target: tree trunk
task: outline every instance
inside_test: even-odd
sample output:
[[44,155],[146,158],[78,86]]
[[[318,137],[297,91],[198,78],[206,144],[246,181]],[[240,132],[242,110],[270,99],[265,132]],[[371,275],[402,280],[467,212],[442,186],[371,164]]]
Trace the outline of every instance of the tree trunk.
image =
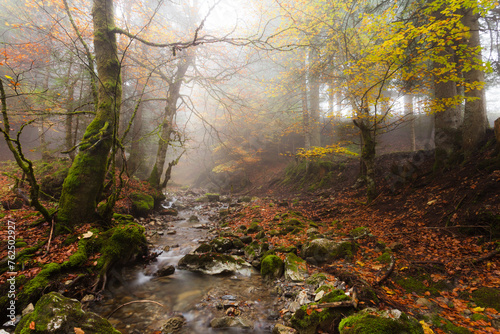
[[376,145],[375,136],[368,123],[370,118],[367,116],[366,118],[359,120],[356,124],[359,128],[361,132],[362,142],[361,160],[364,168],[365,173],[364,178],[366,183],[367,189],[367,202],[369,203],[376,198],[377,191],[375,179],[375,167]]
[[497,145],[497,146],[500,150],[500,118],[497,118],[494,123],[494,129]]
[[413,95],[409,92],[407,92],[404,97],[404,113],[408,118],[408,120],[410,128],[410,148],[412,152],[416,151],[415,125],[415,121],[413,103]]
[[[435,120],[435,134],[434,138],[435,148],[435,169],[442,169],[449,161],[450,156],[455,152],[459,150],[460,142],[460,133],[459,128],[461,124],[461,115],[459,107],[455,105],[445,105],[443,110],[437,111],[434,116]],[[454,99],[457,94],[457,88],[455,82],[450,80],[446,81],[439,77],[434,77],[434,98],[437,104],[441,104],[445,101]],[[454,52],[449,46],[441,52],[441,56],[448,56],[453,57]],[[435,62],[434,65],[435,68],[441,68],[445,65]]]
[[177,109],[177,105],[183,80],[186,73],[193,60],[194,56],[188,54],[180,62],[177,67],[177,71],[173,81],[169,86],[164,118],[161,127],[161,133],[159,141],[155,164],[148,180],[151,185],[157,189],[160,189],[162,184],[161,179],[165,165],[165,161],[166,155],[173,131],[173,122]]
[[[477,148],[481,141],[484,139],[488,123],[487,119],[484,89],[481,87],[477,89],[466,89],[465,92],[466,103],[465,101],[464,119],[462,131],[463,149],[466,157],[470,156]],[[471,9],[467,9],[464,13],[462,20],[465,26],[469,28],[470,35],[468,41],[468,47],[471,49],[479,49],[473,61],[474,65],[482,65],[482,57],[480,49],[481,46],[480,40],[478,15],[473,13]],[[485,79],[483,70],[473,67],[467,72],[463,73],[466,84],[484,83]]]
[[306,78],[304,78],[303,87],[302,86],[301,97],[302,107],[303,121],[304,143],[304,148],[308,151],[311,147],[311,125],[310,114],[308,106],[307,87],[307,82]]
[[320,97],[320,93],[319,74],[315,72],[315,70],[312,65],[313,65],[318,61],[318,57],[317,52],[313,47],[310,52],[309,66],[308,71],[309,83],[310,105],[310,136],[311,140],[310,145],[313,147],[321,147],[321,138],[320,134],[321,130],[320,113],[320,105],[319,101]]
[[64,182],[59,205],[57,230],[61,231],[73,229],[76,225],[91,221],[95,218],[97,202],[101,194],[107,168],[108,156],[113,142],[113,138],[118,121],[121,96],[120,64],[117,54],[116,35],[110,30],[114,28],[114,11],[113,0],[94,0],[93,12],[94,34],[94,45],[99,82],[98,95],[99,102],[96,109],[96,116],[87,128],[82,140],[79,151]]
[[[137,111],[133,123],[131,137],[130,156],[127,162],[127,166],[128,170],[131,175],[137,175],[140,169],[144,162],[145,158],[141,141],[141,133],[143,122],[143,101],[137,108]],[[142,87],[140,87],[139,91],[142,91]]]

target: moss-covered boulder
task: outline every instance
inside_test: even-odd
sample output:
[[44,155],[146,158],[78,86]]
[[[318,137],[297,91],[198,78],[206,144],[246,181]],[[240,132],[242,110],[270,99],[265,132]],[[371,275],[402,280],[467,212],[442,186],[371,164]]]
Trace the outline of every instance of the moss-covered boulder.
[[215,252],[222,253],[229,252],[233,247],[233,242],[231,239],[225,238],[216,238],[211,241],[210,244],[214,250]]
[[[314,334],[318,330],[329,333],[333,333],[337,332],[337,328],[342,318],[353,313],[354,311],[353,307],[331,308],[327,308],[310,311],[308,308],[317,303],[311,303],[300,307],[295,313],[291,319],[292,327],[297,330],[299,334]],[[345,301],[349,301],[350,297],[340,290],[334,290],[319,300],[319,303],[327,303]]]
[[133,192],[130,196],[132,203],[132,212],[134,216],[142,217],[147,215],[151,213],[154,208],[154,198],[147,194],[137,192]]
[[255,221],[254,222],[253,221],[249,227],[248,226],[247,233],[251,234],[259,232],[263,230],[263,229],[259,224],[259,222]]
[[264,278],[269,279],[273,279],[278,278],[282,276],[284,271],[284,263],[278,256],[274,255],[267,255],[262,259],[261,264],[261,274]]
[[208,253],[198,254],[186,254],[178,263],[178,268],[198,272],[200,272],[211,275],[226,273],[242,272],[250,269],[251,265],[239,257],[228,255],[209,252]]
[[285,268],[284,274],[286,279],[293,282],[299,282],[303,281],[307,278],[308,274],[306,263],[307,262],[300,258],[292,252],[287,254],[284,262]]
[[349,235],[355,239],[370,235],[370,232],[368,228],[363,226],[362,226],[354,229],[349,232]]
[[208,200],[210,202],[216,202],[220,201],[220,194],[216,193],[206,193],[205,196]]
[[[75,333],[75,328],[79,328],[83,332],[87,334],[120,334],[120,332],[113,328],[109,322],[105,319],[92,312],[86,312],[82,310],[81,305],[77,300],[67,298],[56,292],[52,292],[41,297],[37,303],[33,312],[28,314],[22,318],[15,331],[16,334],[60,334]],[[33,323],[36,328],[30,329]]]
[[311,241],[304,245],[303,244],[301,256],[309,262],[314,263],[323,263],[325,262],[343,258],[351,258],[357,246],[352,242],[348,241],[339,242],[323,238],[319,238]]
[[493,308],[500,312],[500,288],[481,287],[476,290],[472,292],[472,298],[475,303],[479,306],[487,308]]
[[144,227],[135,223],[130,223],[125,225],[119,225],[103,233],[100,238],[103,244],[100,251],[102,254],[98,261],[98,267],[101,271],[101,273],[106,273],[113,265],[122,265],[132,261],[137,257],[147,253],[147,242],[144,233]]
[[365,310],[350,316],[342,320],[339,325],[339,330],[340,334],[385,334],[389,333],[398,334],[423,334],[424,332],[422,327],[416,319],[412,318],[397,310],[387,311],[377,311],[373,309],[365,309]]

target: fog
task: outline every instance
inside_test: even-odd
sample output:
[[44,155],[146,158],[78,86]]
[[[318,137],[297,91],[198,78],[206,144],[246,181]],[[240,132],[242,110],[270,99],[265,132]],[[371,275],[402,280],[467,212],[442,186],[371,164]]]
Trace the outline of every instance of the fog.
[[[339,145],[359,154],[359,131],[352,123],[356,113],[349,89],[337,83],[339,75],[322,53],[331,52],[327,46],[315,40],[313,47],[305,45],[306,40],[291,28],[283,13],[288,7],[276,1],[192,1],[163,2],[115,1],[117,24],[131,35],[118,34],[118,44],[123,94],[119,110],[119,135],[124,152],[118,156],[119,165],[128,165],[130,174],[142,179],[147,179],[158,160],[159,145],[166,143],[164,170],[173,163],[171,184],[203,186],[225,191],[246,188],[254,171],[293,161],[297,149],[308,145],[308,126],[319,129],[320,146]],[[22,148],[29,159],[74,158],[83,135],[94,114],[91,78],[99,78],[89,70],[88,52],[93,53],[91,2],[75,1],[69,3],[75,26],[73,26],[66,11],[53,4],[28,1],[29,7],[10,0],[2,2],[0,14],[7,25],[0,27],[4,50],[0,73],[8,86],[7,95],[8,112],[14,137],[24,123],[31,122],[20,136]],[[377,134],[377,154],[412,150],[412,127],[417,150],[433,149],[433,116],[425,106],[431,94],[428,88],[416,89],[412,116],[405,113],[402,89],[398,84],[398,78],[388,78],[384,98],[370,106],[372,115],[380,124]],[[490,125],[500,115],[500,86],[488,87],[486,101]],[[0,156],[3,161],[13,158],[3,139],[0,143]],[[318,113],[305,123],[305,111]],[[344,158],[329,154],[328,159]],[[180,82],[178,92],[173,88]]]

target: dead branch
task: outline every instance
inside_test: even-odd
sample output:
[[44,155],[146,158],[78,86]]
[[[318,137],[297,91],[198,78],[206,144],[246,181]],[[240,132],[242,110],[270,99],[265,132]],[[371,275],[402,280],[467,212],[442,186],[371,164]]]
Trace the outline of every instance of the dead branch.
[[125,303],[121,305],[115,309],[109,314],[107,315],[106,319],[107,319],[117,311],[123,307],[134,303],[151,303],[156,304],[164,308],[166,306],[158,302],[150,300],[136,300],[138,301],[133,301]]
[[500,247],[495,250],[485,255],[478,258],[472,260],[472,264],[477,264],[487,260],[491,259],[495,256],[500,253]]

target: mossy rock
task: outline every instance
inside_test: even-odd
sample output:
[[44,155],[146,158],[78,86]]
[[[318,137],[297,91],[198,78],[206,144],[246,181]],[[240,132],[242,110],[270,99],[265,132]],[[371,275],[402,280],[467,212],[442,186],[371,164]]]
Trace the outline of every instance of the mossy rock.
[[479,306],[487,308],[493,308],[500,312],[500,288],[481,287],[476,290],[472,292],[472,298],[475,303]]
[[356,244],[352,242],[348,241],[338,242],[323,238],[319,238],[311,241],[303,246],[301,256],[306,259],[306,261],[313,263],[323,263],[325,262],[343,258],[352,258],[353,254],[356,249]]
[[216,202],[220,201],[220,194],[216,193],[206,193],[205,196],[209,202]]
[[32,279],[25,284],[23,288],[18,294],[17,299],[16,308],[21,309],[25,307],[31,302],[35,302],[40,297],[42,293],[50,284],[50,280],[55,276],[60,273],[61,269],[61,265],[56,263],[50,263],[45,265],[39,273]]
[[42,177],[40,181],[40,189],[43,193],[56,199],[60,198],[63,184],[65,179],[67,176],[69,171],[69,167],[62,167],[62,169],[53,172]]
[[324,283],[327,279],[327,278],[326,274],[322,273],[315,273],[308,278],[306,279],[306,283],[315,287],[318,287]]
[[233,243],[231,239],[225,238],[216,238],[210,242],[210,244],[213,248],[215,252],[224,253],[230,251],[233,247]]
[[284,262],[285,264],[285,278],[289,281],[295,282],[299,282],[303,281],[307,278],[308,274],[307,268],[306,261],[300,258],[292,252],[287,254],[287,256]]
[[[292,317],[291,320],[292,327],[297,330],[301,334],[313,334],[317,332],[318,329],[328,333],[334,333],[342,318],[353,313],[354,309],[350,307],[336,308],[326,308],[321,310],[321,312],[314,311],[312,312],[308,312],[308,305],[314,305],[318,303],[310,303],[312,304],[304,305],[298,309]],[[344,301],[348,301],[351,299],[342,290],[334,290],[319,300],[319,303],[327,303]]]
[[370,232],[368,228],[366,227],[357,227],[349,232],[349,235],[354,238],[359,238],[370,235]]
[[200,254],[186,254],[178,263],[178,269],[185,269],[196,272],[199,272],[211,275],[215,275],[225,273],[234,273],[249,267],[251,266],[239,257],[211,252]]
[[263,230],[263,229],[259,224],[258,222],[252,222],[248,229],[247,228],[247,233],[251,234],[259,232]]
[[[41,297],[37,303],[33,312],[24,316],[16,327],[15,334],[61,334],[74,333],[76,328],[80,328],[85,334],[120,334],[107,320],[91,312],[86,312],[82,310],[81,305],[77,300],[67,298],[56,292],[51,292]],[[34,322],[35,329],[29,329]]]
[[201,253],[212,252],[213,250],[212,246],[209,244],[203,243],[195,249],[194,253]]
[[450,321],[448,319],[442,318],[436,315],[437,316],[433,316],[431,320],[433,325],[438,328],[447,333],[460,334],[473,334],[472,332],[467,329],[463,327],[458,326],[454,324]]
[[385,334],[389,333],[394,334],[423,334],[424,332],[422,327],[416,319],[410,317],[399,311],[396,315],[387,311],[382,312],[371,309],[365,309],[365,310],[350,316],[342,320],[339,325],[339,330],[340,334]]
[[121,224],[125,224],[129,223],[134,222],[134,218],[133,216],[128,214],[123,214],[115,213],[113,214],[113,218],[117,223]]
[[130,195],[130,198],[132,202],[132,212],[134,216],[142,217],[147,215],[153,211],[154,207],[154,198],[147,194],[135,192]]
[[269,279],[274,279],[279,278],[283,275],[284,269],[284,263],[278,256],[274,255],[268,255],[262,258],[261,265],[261,274],[264,278]]
[[389,264],[391,261],[391,253],[389,252],[384,252],[383,254],[378,257],[377,258],[376,260],[381,263]]
[[130,223],[125,225],[120,225],[107,231],[102,235],[103,245],[100,251],[101,252],[101,256],[98,261],[98,267],[101,271],[101,274],[107,272],[110,268],[116,264],[125,264],[133,260],[137,256],[144,255],[147,251],[147,242],[144,233],[145,230],[143,226],[134,223]]

